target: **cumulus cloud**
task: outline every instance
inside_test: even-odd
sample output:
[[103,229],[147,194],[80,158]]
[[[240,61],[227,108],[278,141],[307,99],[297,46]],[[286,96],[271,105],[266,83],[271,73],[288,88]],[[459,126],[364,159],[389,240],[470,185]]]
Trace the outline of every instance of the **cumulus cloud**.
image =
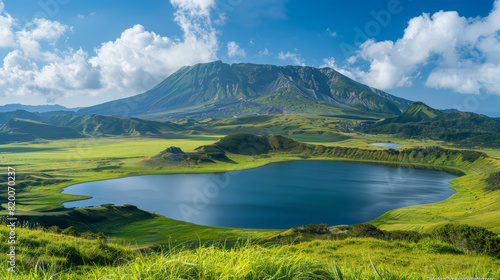
[[420,70],[424,67],[430,66],[432,70],[426,80],[426,85],[430,87],[450,89],[460,93],[474,94],[483,91],[494,94],[500,94],[500,85],[495,78],[500,71],[500,0],[496,0],[490,14],[483,18],[466,18],[453,11],[441,11],[431,15],[425,13],[410,20],[402,38],[395,41],[387,41],[377,42],[372,39],[368,40],[362,44],[356,54],[347,61],[352,62],[369,63],[369,70],[353,70],[354,75],[361,81],[377,88],[388,89],[412,85],[414,79],[421,76]]
[[229,57],[233,57],[238,55],[241,56],[245,57],[246,55],[246,54],[245,50],[240,47],[235,41],[231,41],[227,43],[228,55]]
[[278,58],[281,60],[286,61],[291,61],[296,65],[305,66],[304,59],[301,58],[301,55],[296,52],[292,53],[288,51],[286,53],[283,51],[282,51],[278,54]]
[[324,58],[323,60],[323,64],[319,67],[322,68],[327,67],[337,71],[338,72],[352,79],[354,79],[356,78],[352,72],[345,69],[341,68],[337,65],[334,57],[330,57],[328,58]]
[[4,5],[2,1],[0,0],[0,39],[1,37],[0,43],[0,47],[13,47],[16,45],[15,40],[15,36],[12,27],[14,23],[14,20],[8,13],[4,12]]
[[22,50],[27,57],[38,59],[45,61],[51,61],[58,60],[58,56],[50,51],[41,51],[41,42],[46,41],[49,43],[54,44],[56,40],[60,38],[68,29],[68,27],[56,21],[52,21],[41,18],[35,18],[32,22],[27,25],[27,27],[22,30],[16,32],[17,47]]
[[95,94],[118,92],[130,95],[147,90],[181,67],[187,65],[215,60],[218,43],[217,33],[211,21],[211,11],[214,5],[214,0],[170,0],[175,9],[174,19],[182,31],[182,38],[171,38],[162,36],[147,30],[141,25],[136,25],[122,32],[121,36],[115,40],[104,43],[94,50],[95,56],[81,49],[75,50],[70,48],[62,49],[56,48],[56,42],[71,28],[56,21],[40,18],[35,19],[23,26],[17,26],[15,19],[5,12],[3,2],[0,0],[0,47],[12,49],[3,59],[3,66],[0,71],[0,94],[15,95],[19,96],[33,94],[42,95],[51,100],[59,96],[69,96],[77,94]]
[[263,48],[265,49],[261,51],[259,51],[259,56],[266,56],[271,54],[267,48]]
[[326,32],[330,37],[336,37],[338,36],[337,32],[333,31],[329,28],[328,29],[327,27]]

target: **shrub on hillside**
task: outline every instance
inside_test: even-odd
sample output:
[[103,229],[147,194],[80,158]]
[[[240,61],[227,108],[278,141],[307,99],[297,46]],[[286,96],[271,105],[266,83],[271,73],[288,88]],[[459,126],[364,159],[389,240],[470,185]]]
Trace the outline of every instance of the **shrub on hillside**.
[[458,224],[450,223],[438,228],[434,230],[433,234],[438,238],[459,248],[462,248],[468,251],[482,252],[495,257],[500,258],[500,238],[494,233],[484,228],[462,224]]
[[384,232],[379,229],[376,227],[370,224],[365,223],[363,224],[355,224],[350,226],[349,228],[348,235],[356,237],[366,237],[381,238],[384,236]]
[[322,234],[328,233],[329,232],[328,228],[328,224],[307,224],[309,225],[305,225],[302,227],[294,227],[292,228],[293,232],[300,233]]
[[419,249],[423,250],[429,253],[450,254],[462,254],[463,252],[454,246],[448,243],[442,242],[438,240],[429,238],[425,238],[421,240],[420,240],[417,245]]
[[494,172],[489,175],[485,181],[486,181],[487,185],[484,189],[486,191],[493,191],[500,190],[500,172]]
[[384,236],[385,234],[386,239],[393,240],[404,241],[417,242],[428,235],[417,232],[415,231],[412,231],[394,230],[396,231],[384,231]]

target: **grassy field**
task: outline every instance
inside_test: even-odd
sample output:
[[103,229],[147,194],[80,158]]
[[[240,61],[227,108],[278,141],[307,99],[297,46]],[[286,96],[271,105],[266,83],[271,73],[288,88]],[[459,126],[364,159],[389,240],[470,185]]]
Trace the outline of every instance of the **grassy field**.
[[[43,230],[18,228],[19,243],[16,250],[16,274],[9,274],[4,268],[0,272],[0,276],[5,279],[128,279],[132,280],[141,279],[426,279],[426,277],[473,277],[496,278],[500,277],[500,259],[476,253],[465,253],[456,247],[432,238],[425,238],[418,241],[388,241],[371,238],[350,238],[339,240],[331,240],[325,239],[277,244],[258,244],[243,240],[230,246],[223,243],[197,247],[171,246],[157,252],[134,252],[124,245],[96,237],[76,237]],[[0,235],[5,238],[9,231],[5,226],[0,226]],[[1,251],[9,250],[3,242],[0,246]],[[1,254],[0,259],[5,263],[8,256]]]

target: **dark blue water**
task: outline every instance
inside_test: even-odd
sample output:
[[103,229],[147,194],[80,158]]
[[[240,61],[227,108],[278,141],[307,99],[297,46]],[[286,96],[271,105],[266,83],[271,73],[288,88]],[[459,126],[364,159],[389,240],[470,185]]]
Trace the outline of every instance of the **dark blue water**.
[[259,168],[247,170],[214,174],[192,174],[148,175],[76,184],[65,189],[64,193],[92,196],[91,199],[65,203],[65,207],[76,207],[95,206],[110,203],[118,205],[133,204],[144,210],[157,213],[171,218],[203,225],[245,228],[282,229],[314,223],[327,223],[331,225],[360,223],[369,221],[389,210],[407,206],[437,202],[446,199],[454,193],[448,181],[456,177],[447,173],[429,170],[401,168],[361,163],[330,161],[295,161],[267,165]]

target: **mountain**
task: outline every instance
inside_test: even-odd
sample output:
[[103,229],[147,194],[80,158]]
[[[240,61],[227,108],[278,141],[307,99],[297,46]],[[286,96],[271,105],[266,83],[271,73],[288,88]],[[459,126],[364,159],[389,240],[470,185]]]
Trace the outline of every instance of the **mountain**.
[[37,121],[20,119],[15,118],[8,121],[5,125],[0,128],[1,138],[0,136],[1,142],[6,143],[13,141],[30,141],[36,139],[47,139],[51,140],[58,139],[64,139],[79,138],[84,136],[71,128],[55,126],[38,122]]
[[160,119],[175,116],[179,117],[184,116],[215,117],[221,118],[248,115],[292,113],[319,115],[332,115],[355,114],[367,115],[372,114],[399,115],[411,102],[354,81],[329,68],[319,68],[296,66],[279,66],[244,63],[226,64],[220,61],[215,61],[181,68],[149,91],[132,97],[109,102],[79,110],[79,114],[124,115],[152,119]]
[[95,115],[88,116],[84,115],[77,115],[73,112],[62,112],[63,114],[55,115],[51,112],[43,113],[32,113],[22,110],[18,110],[13,112],[0,113],[0,143],[7,143],[19,141],[31,141],[37,139],[46,139],[53,140],[57,139],[76,138],[88,136],[115,136],[119,135],[124,136],[160,136],[158,135],[168,136],[172,132],[185,131],[184,127],[168,121],[163,122],[144,120],[135,118],[129,119],[120,117]]
[[20,119],[26,119],[38,121],[39,119],[39,114],[35,113],[33,113],[23,110],[15,110],[17,111],[7,112],[0,112],[0,126],[6,124],[9,120],[17,118]]
[[467,146],[473,146],[496,147],[500,146],[500,122],[484,115],[467,112],[443,112],[432,108],[421,102],[415,102],[410,106],[399,116],[395,118],[388,118],[375,123],[373,126],[361,128],[364,132],[374,134],[390,134],[404,138],[424,138],[443,141],[453,142],[460,145]]
[[36,112],[41,113],[53,111],[75,111],[80,108],[67,108],[63,106],[59,105],[33,105],[11,104],[5,104],[7,105],[0,106],[0,112],[10,112],[18,110],[23,110],[29,112]]
[[394,122],[401,123],[428,121],[433,119],[445,113],[439,110],[434,109],[421,102],[415,102],[404,110],[402,114],[398,117],[396,119]]
[[86,116],[66,114],[67,115],[61,115],[48,117],[44,118],[44,122],[54,125],[71,128],[85,135],[121,135],[130,136],[153,135],[159,135],[171,131],[180,131],[185,129],[181,126],[170,122],[161,122],[144,120],[135,118],[129,119],[120,117],[96,115]]
[[457,109],[442,109],[439,111],[447,113],[454,112],[461,112]]

